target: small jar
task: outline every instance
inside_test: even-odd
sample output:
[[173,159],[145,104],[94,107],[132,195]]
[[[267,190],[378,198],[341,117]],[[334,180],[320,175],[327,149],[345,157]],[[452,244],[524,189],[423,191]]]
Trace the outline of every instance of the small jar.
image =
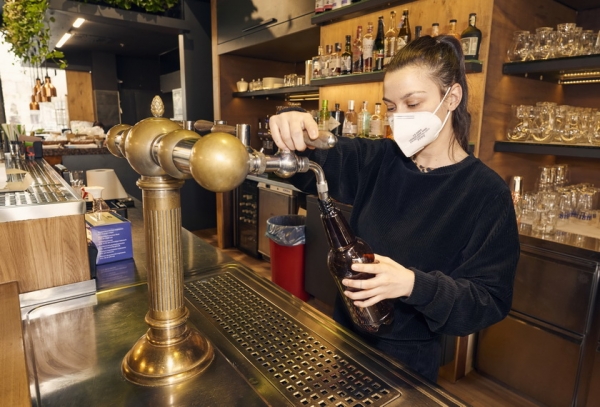
[[248,89],[248,82],[247,82],[242,78],[241,80],[237,82],[237,88],[238,92],[246,92]]

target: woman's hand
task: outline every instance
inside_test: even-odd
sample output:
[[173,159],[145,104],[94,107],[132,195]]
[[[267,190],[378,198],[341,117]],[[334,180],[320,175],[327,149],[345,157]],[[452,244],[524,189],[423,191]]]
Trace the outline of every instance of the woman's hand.
[[367,307],[375,304],[385,299],[390,299],[410,296],[414,286],[415,276],[414,272],[406,268],[389,258],[375,254],[375,263],[356,263],[352,265],[352,270],[359,272],[373,274],[373,277],[365,280],[342,279],[342,283],[344,286],[358,290],[353,292],[348,290],[344,291],[345,295],[354,301],[355,305],[361,307]]
[[275,115],[270,117],[269,122],[270,131],[274,142],[280,149],[292,151],[296,150],[303,151],[307,148],[304,138],[303,132],[306,131],[311,139],[316,139],[318,136],[318,126],[311,114],[304,112],[291,111]]

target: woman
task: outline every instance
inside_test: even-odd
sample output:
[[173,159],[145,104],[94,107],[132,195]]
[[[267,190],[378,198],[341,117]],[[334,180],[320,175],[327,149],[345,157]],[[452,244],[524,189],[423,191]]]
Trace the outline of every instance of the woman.
[[[470,119],[467,109],[467,88],[462,51],[459,42],[450,36],[431,37],[426,36],[413,41],[400,51],[387,68],[384,80],[384,101],[393,120],[394,140],[340,139],[334,150],[312,150],[309,157],[324,168],[331,197],[354,206],[349,222],[355,233],[371,245],[376,254],[376,264],[353,264],[353,270],[374,274],[373,278],[361,281],[343,280],[343,285],[360,290],[343,293],[360,306],[368,306],[384,299],[392,299],[394,303],[394,323],[375,334],[359,332],[368,343],[406,364],[432,381],[436,381],[440,362],[440,334],[464,336],[478,331],[504,318],[511,307],[513,281],[519,254],[518,232],[510,191],[503,180],[479,160],[467,153]],[[289,111],[270,118],[271,134],[278,148],[303,151],[306,147],[301,135],[304,129],[314,138],[319,130],[309,113]],[[315,191],[315,182],[303,173],[290,180],[304,191]],[[336,320],[351,327],[350,319],[336,306]]]

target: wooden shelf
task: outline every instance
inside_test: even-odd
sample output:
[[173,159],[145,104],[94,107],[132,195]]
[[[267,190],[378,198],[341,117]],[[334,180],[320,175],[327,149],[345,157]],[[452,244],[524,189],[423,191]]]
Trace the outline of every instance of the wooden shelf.
[[311,18],[311,24],[324,25],[356,17],[363,15],[367,12],[372,12],[385,9],[397,5],[409,3],[413,2],[415,0],[363,0],[335,10],[326,11],[322,13],[316,14]]
[[240,92],[234,92],[233,95],[234,97],[243,98],[260,98],[285,99],[292,95],[296,95],[305,94],[309,95],[312,94],[318,98],[319,89],[317,86],[307,85],[302,86],[285,87],[274,89],[254,91]]
[[353,74],[330,77],[319,79],[312,79],[310,84],[318,87],[321,86],[326,86],[348,84],[364,83],[377,82],[383,81],[385,71],[377,71],[377,72]]
[[[320,79],[312,79],[310,84],[318,87],[323,86],[351,84],[377,82],[383,81],[385,70],[375,72],[344,75],[337,76]],[[467,73],[478,73],[482,72],[482,63],[479,61],[466,61],[465,65]]]
[[576,145],[554,144],[548,144],[524,142],[496,141],[494,147],[494,152],[520,153],[529,154],[552,155],[568,157],[591,158],[600,158],[600,147],[589,145]]
[[507,75],[518,76],[536,80],[541,80],[561,84],[579,84],[600,83],[600,55],[586,55],[582,56],[569,57],[520,62],[509,62],[503,64],[503,74]]

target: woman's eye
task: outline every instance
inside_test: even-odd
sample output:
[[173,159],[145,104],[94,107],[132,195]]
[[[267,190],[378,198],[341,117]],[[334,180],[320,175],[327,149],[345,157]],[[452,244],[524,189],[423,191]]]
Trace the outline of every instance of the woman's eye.
[[417,102],[413,103],[407,103],[407,105],[408,107],[413,108],[417,107],[420,104]]

